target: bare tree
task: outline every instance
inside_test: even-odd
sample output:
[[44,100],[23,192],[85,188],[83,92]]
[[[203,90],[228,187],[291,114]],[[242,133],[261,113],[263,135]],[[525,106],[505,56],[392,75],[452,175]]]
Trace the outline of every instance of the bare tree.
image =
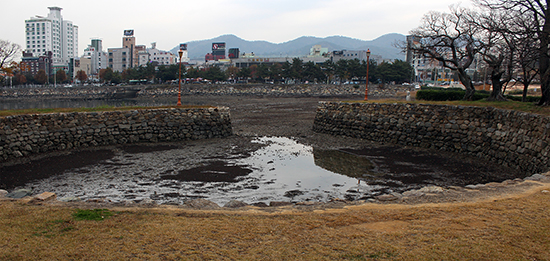
[[[497,9],[516,14],[529,16],[531,23],[524,24],[519,32],[525,35],[534,35],[538,41],[538,60],[539,72],[541,80],[541,86],[542,96],[539,105],[550,105],[550,50],[549,46],[550,42],[550,21],[547,19],[550,15],[550,11],[548,8],[548,0],[476,0],[479,5],[492,9]],[[515,24],[520,26],[522,24]]]
[[516,58],[521,74],[517,75],[515,79],[523,84],[523,88],[522,101],[525,102],[527,101],[527,97],[528,87],[539,73],[538,61],[539,53],[537,49],[532,47],[537,45],[538,40],[532,37],[523,37],[516,42],[517,50]]
[[465,100],[472,100],[475,90],[470,76],[468,75],[467,70],[472,64],[476,55],[482,47],[478,40],[474,37],[477,33],[478,29],[467,21],[466,17],[470,11],[463,8],[451,7],[451,13],[444,13],[432,11],[425,15],[422,20],[422,24],[417,28],[411,31],[412,35],[420,38],[420,44],[411,46],[412,51],[425,57],[439,61],[445,67],[457,72],[459,79],[466,89]]
[[479,28],[478,33],[475,37],[478,39],[483,47],[480,51],[483,60],[489,69],[492,85],[492,91],[488,100],[497,101],[502,101],[506,100],[503,94],[503,86],[510,82],[512,78],[514,70],[514,58],[516,50],[516,45],[517,35],[511,32],[507,28],[514,18],[510,13],[499,10],[489,9],[485,12],[471,12],[465,17],[472,26]]
[[17,55],[20,52],[21,48],[18,44],[3,40],[0,40],[0,70],[3,70],[5,66],[9,65]]

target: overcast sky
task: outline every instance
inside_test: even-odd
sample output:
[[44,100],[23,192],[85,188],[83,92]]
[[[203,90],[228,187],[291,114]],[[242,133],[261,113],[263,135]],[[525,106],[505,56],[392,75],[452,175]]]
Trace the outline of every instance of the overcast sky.
[[121,38],[125,29],[134,29],[137,43],[149,46],[153,42],[157,42],[157,49],[168,50],[181,43],[197,40],[211,39],[224,34],[233,34],[246,40],[263,40],[275,43],[286,42],[302,36],[324,37],[338,35],[365,40],[371,40],[387,33],[399,33],[406,34],[412,29],[418,26],[422,16],[430,10],[448,12],[450,5],[470,6],[470,0],[379,0],[192,0],[159,0],[155,1],[103,0],[88,1],[74,0],[14,0],[1,3],[0,28],[0,39],[17,43],[24,47],[25,39],[24,33],[25,21],[36,15],[45,16],[49,13],[48,7],[55,6],[63,8],[61,14],[65,20],[69,20],[79,27],[79,56],[94,37],[102,39],[104,49],[122,46]]

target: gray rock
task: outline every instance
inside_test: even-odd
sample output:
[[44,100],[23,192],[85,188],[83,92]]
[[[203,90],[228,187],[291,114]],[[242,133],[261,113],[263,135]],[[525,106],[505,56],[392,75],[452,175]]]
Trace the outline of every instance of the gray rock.
[[238,208],[248,206],[248,204],[244,202],[236,200],[232,200],[230,201],[224,205],[224,207],[229,208]]
[[32,190],[26,189],[21,189],[10,192],[5,197],[12,198],[18,199],[23,198],[27,196],[31,196],[32,194]]
[[419,190],[409,190],[411,191],[406,191],[401,194],[405,197],[419,197],[425,194]]
[[217,209],[221,207],[217,204],[211,201],[204,199],[192,199],[194,200],[185,201],[183,205],[187,207],[199,209]]
[[139,205],[146,206],[152,206],[156,205],[156,202],[153,200],[149,198],[148,198],[146,199],[145,199],[140,202],[139,201]]
[[540,181],[545,178],[545,176],[540,174],[535,174],[529,177],[526,177],[525,180],[538,181]]
[[399,198],[394,195],[389,194],[385,194],[383,195],[377,196],[376,199],[378,199],[380,201],[392,201],[399,200],[397,199]]
[[292,205],[294,203],[289,202],[279,201],[274,201],[270,202],[269,206],[271,207],[275,207],[282,206]]
[[79,202],[83,200],[77,197],[65,197],[63,198],[58,199],[59,201],[66,202]]
[[8,191],[1,189],[0,190],[0,198],[5,197],[8,193]]
[[440,193],[444,192],[444,189],[442,187],[436,186],[427,186],[420,189],[419,192],[426,193]]
[[465,186],[466,188],[471,189],[479,189],[484,188],[487,186],[484,184],[477,184],[475,185],[469,185]]

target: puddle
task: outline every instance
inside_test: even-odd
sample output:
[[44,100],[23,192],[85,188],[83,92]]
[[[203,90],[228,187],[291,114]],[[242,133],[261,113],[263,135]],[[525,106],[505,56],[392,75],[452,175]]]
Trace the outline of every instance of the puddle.
[[[275,201],[316,201],[325,202],[337,198],[351,200],[367,199],[382,194],[420,188],[427,185],[445,186],[484,183],[518,177],[518,173],[501,167],[441,153],[392,146],[357,150],[346,149],[336,150],[320,150],[298,143],[291,139],[282,137],[262,137],[250,141],[218,140],[175,145],[143,146],[137,145],[120,147],[114,150],[98,150],[94,156],[98,161],[88,159],[86,163],[69,165],[66,169],[56,169],[59,174],[41,173],[39,169],[29,170],[38,172],[34,179],[30,176],[16,179],[6,177],[22,177],[17,174],[37,163],[1,168],[0,185],[10,189],[14,187],[32,189],[36,192],[50,191],[56,193],[59,198],[78,197],[84,200],[104,198],[113,202],[132,201],[138,202],[150,198],[161,204],[181,204],[191,198],[205,198],[222,206],[231,200],[239,200],[250,204]],[[69,161],[85,157],[92,158],[89,152],[76,152],[65,157]],[[43,159],[39,166],[49,165]],[[49,158],[54,161],[59,159]]]

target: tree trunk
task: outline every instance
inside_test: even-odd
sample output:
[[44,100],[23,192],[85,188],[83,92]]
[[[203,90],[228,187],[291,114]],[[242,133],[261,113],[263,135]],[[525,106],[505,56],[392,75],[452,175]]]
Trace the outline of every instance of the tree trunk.
[[503,82],[502,84],[501,78],[503,74],[503,72],[495,72],[494,70],[491,74],[492,87],[492,91],[490,97],[487,99],[490,101],[504,101],[507,99],[503,96],[502,92],[502,88]]
[[460,82],[464,85],[466,91],[465,95],[463,99],[464,100],[472,101],[474,96],[475,91],[475,87],[473,85],[470,77],[465,71],[465,70],[460,69],[456,71],[459,77]]
[[550,18],[550,9],[546,8],[545,13],[545,19],[542,31],[539,36],[540,42],[540,57],[539,64],[540,68],[541,88],[542,96],[539,105],[546,105],[546,106],[550,105],[550,57],[548,53],[548,48],[550,33],[550,20],[547,18]]
[[522,95],[522,102],[527,102],[527,95],[529,83],[528,85],[527,81],[524,82],[524,87]]

